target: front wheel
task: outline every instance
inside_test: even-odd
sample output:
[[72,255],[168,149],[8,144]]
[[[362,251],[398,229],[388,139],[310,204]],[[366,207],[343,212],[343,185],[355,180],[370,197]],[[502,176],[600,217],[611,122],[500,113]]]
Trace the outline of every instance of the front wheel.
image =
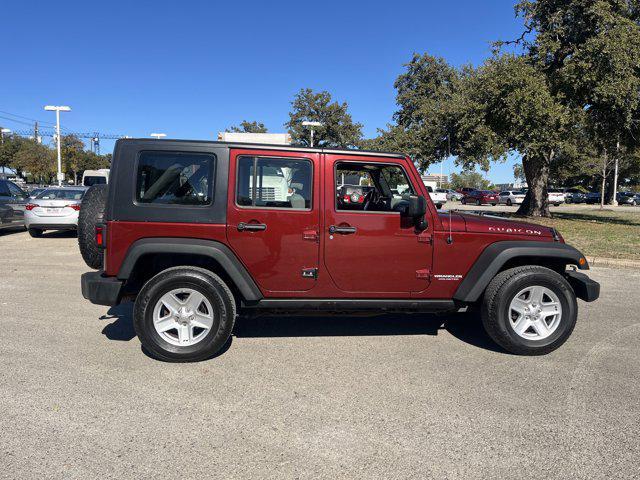
[[562,345],[572,333],[577,319],[577,303],[575,294],[566,279],[555,271],[539,266],[524,266],[510,269],[500,273],[494,278],[486,289],[482,305],[482,322],[489,336],[498,344],[511,353],[522,355],[541,355],[549,353]]
[[29,233],[31,237],[38,238],[42,236],[43,232],[43,230],[42,229],[32,228],[28,228],[28,233]]
[[220,277],[205,269],[184,266],[167,269],[150,279],[143,287],[136,300],[134,311],[134,324],[135,330],[142,344],[151,355],[161,360],[177,362],[200,361],[211,357],[223,347],[230,337],[235,320],[236,312],[235,303],[232,292]]
[[512,206],[512,202],[511,199],[507,199],[507,203],[506,201],[507,206]]
[[461,204],[466,205],[466,199],[464,198],[461,199]]
[[476,206],[480,206],[481,205],[481,201],[480,200],[476,200],[475,203]]

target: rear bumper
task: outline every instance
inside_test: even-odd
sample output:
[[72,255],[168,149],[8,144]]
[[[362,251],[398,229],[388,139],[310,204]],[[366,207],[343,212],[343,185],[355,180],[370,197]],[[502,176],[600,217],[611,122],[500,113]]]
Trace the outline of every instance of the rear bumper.
[[115,277],[110,277],[104,276],[102,271],[88,272],[81,275],[81,284],[82,294],[84,298],[95,304],[109,306],[113,306],[120,303],[121,294],[123,282]]
[[587,302],[592,302],[599,298],[600,290],[600,284],[597,282],[591,279],[585,274],[574,271],[567,271],[566,273],[567,279],[572,287],[577,297]]

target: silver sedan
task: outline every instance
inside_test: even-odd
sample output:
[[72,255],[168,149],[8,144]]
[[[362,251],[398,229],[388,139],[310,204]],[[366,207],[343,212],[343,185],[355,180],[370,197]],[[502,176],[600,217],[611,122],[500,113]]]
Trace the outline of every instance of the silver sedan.
[[77,229],[78,218],[81,201],[88,188],[84,187],[51,187],[41,192],[26,205],[24,217],[25,225],[32,237],[40,237],[45,230],[73,230]]

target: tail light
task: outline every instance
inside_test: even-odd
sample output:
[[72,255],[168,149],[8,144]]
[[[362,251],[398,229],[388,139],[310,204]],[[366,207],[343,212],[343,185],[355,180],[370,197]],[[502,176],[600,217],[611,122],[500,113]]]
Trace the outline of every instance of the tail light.
[[26,210],[29,211],[33,210],[33,209],[38,207],[39,205],[28,203],[25,207]]
[[79,205],[81,204],[71,204],[66,206],[69,207],[76,211],[79,211],[81,206]]
[[98,224],[95,228],[95,234],[96,244],[99,249],[105,249],[106,245],[106,226],[103,224]]

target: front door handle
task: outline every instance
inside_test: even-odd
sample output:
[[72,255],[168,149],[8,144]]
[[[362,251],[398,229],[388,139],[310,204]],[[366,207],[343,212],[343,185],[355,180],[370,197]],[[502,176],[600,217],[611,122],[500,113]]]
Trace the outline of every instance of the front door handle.
[[246,223],[242,222],[237,225],[237,230],[241,232],[246,231],[262,231],[266,230],[267,226],[266,224],[256,223]]
[[357,232],[357,228],[355,227],[348,226],[340,227],[333,225],[332,224],[329,228],[329,233],[332,234],[338,233],[341,234],[353,234]]

